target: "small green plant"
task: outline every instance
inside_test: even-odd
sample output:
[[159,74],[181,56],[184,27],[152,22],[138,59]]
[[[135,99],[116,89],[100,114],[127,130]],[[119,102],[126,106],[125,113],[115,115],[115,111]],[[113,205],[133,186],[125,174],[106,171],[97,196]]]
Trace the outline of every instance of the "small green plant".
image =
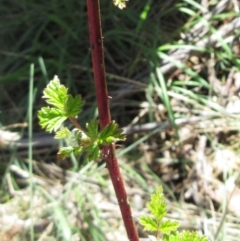
[[163,193],[162,188],[158,188],[155,193],[153,193],[151,197],[151,201],[147,204],[147,206],[151,214],[151,216],[142,216],[140,219],[140,223],[144,228],[144,230],[148,231],[155,232],[155,236],[149,235],[149,239],[152,241],[156,241],[160,240],[167,241],[208,241],[206,237],[205,236],[201,237],[199,236],[197,232],[184,231],[180,233],[177,230],[179,223],[180,222],[168,220],[163,219],[167,212],[167,207],[166,202],[165,202]]
[[[38,114],[41,127],[46,129],[49,132],[56,131],[55,138],[58,139],[65,139],[67,143],[67,146],[60,149],[58,154],[59,159],[64,159],[68,157],[72,154],[77,155],[84,152],[88,161],[97,160],[101,155],[101,149],[105,146],[117,141],[125,139],[125,136],[114,121],[111,122],[100,131],[99,130],[99,125],[97,120],[92,120],[86,124],[86,130],[83,129],[77,121],[77,117],[82,111],[84,103],[80,94],[74,97],[70,94],[68,94],[68,89],[64,85],[60,84],[60,81],[56,75],[53,80],[49,83],[43,92],[43,97],[50,106],[42,107]],[[63,122],[68,119],[69,119],[75,127],[71,131],[67,126],[63,126]]]

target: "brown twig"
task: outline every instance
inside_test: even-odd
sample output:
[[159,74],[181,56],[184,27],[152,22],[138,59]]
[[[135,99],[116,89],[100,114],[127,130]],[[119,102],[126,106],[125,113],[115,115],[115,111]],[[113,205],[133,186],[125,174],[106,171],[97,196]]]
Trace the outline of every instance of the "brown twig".
[[[102,36],[100,14],[99,0],[87,0],[88,18],[89,23],[90,41],[92,53],[92,59],[97,102],[99,114],[100,124],[100,128],[102,129],[109,124],[111,120],[109,108],[108,95],[106,80],[105,71]],[[137,241],[139,240],[134,221],[131,213],[131,209],[127,200],[127,196],[122,178],[120,172],[118,164],[115,153],[115,148],[113,144],[103,148],[102,152],[113,184],[120,208],[122,216],[125,226],[128,237],[130,241]]]
[[68,117],[71,122],[75,127],[84,132],[83,128],[81,126],[74,117]]

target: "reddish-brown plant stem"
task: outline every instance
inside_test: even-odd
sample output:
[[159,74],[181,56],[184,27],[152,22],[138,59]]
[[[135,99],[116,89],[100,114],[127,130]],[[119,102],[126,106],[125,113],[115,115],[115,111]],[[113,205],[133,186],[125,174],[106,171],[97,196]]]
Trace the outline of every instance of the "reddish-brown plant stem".
[[[94,77],[96,93],[99,115],[100,123],[100,128],[103,129],[111,120],[109,108],[109,100],[106,81],[103,48],[103,42],[101,26],[99,0],[87,0],[88,18],[89,24],[90,40],[90,44],[92,52],[92,58]],[[131,213],[131,209],[127,200],[127,196],[122,178],[120,172],[117,160],[115,153],[115,148],[113,144],[103,148],[103,156],[106,162],[107,167],[113,184],[120,208],[122,216],[128,237],[130,241],[139,241],[138,235],[136,229],[134,221]]]

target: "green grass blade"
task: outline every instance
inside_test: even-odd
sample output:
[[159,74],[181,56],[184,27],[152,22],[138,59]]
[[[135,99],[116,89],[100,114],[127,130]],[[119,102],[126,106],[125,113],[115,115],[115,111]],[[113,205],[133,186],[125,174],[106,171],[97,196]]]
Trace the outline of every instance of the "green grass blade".
[[[31,64],[30,69],[30,75],[29,90],[29,94],[28,113],[28,136],[29,140],[28,151],[29,172],[30,178],[30,195],[31,199],[30,206],[31,220],[33,220],[33,215],[32,217],[34,205],[33,200],[34,191],[33,190],[33,184],[32,175],[33,169],[32,164],[33,154],[32,141],[33,135],[32,137],[33,129],[33,102],[34,98],[33,94],[34,76],[34,66],[35,65]],[[31,221],[30,231],[30,235],[31,241],[34,241],[34,232],[33,221]]]

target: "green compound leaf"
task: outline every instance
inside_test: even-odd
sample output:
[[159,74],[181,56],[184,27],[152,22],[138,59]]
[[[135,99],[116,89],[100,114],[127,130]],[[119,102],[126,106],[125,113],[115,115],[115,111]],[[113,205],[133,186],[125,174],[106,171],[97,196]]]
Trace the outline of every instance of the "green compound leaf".
[[205,237],[207,236],[200,237],[198,233],[197,232],[186,231],[182,232],[179,236],[181,241],[207,241],[209,240]]
[[83,151],[83,147],[78,144],[81,142],[82,137],[82,133],[79,129],[75,128],[71,131],[69,131],[69,129],[65,127],[63,127],[58,131],[56,133],[55,138],[58,139],[66,139],[68,146],[68,147],[62,147],[58,153],[58,158],[61,160],[63,160],[70,156],[72,153],[76,156],[77,156]]
[[57,154],[59,159],[62,160],[66,159],[67,157],[71,157],[69,156],[73,153],[74,147],[70,146],[68,147],[64,147],[60,148],[60,149]]
[[100,157],[101,151],[102,146],[107,145],[119,140],[124,140],[125,136],[122,131],[115,122],[112,122],[99,132],[99,128],[97,120],[91,120],[87,126],[87,132],[83,131],[80,126],[79,129],[75,128],[71,131],[65,127],[61,127],[63,122],[69,117],[72,123],[76,126],[72,118],[76,118],[76,117],[82,110],[84,103],[80,94],[74,97],[72,95],[68,94],[68,90],[65,86],[60,84],[60,81],[56,75],[53,80],[48,84],[43,93],[43,97],[49,105],[51,105],[54,107],[44,107],[38,112],[38,116],[40,121],[40,125],[48,131],[50,132],[54,131],[56,132],[55,139],[66,139],[68,147],[62,147],[58,153],[58,157],[61,159],[64,159],[72,154],[78,155],[80,152],[84,151],[86,154],[86,156],[89,161],[98,159]]
[[44,93],[43,98],[45,98],[47,103],[56,107],[62,110],[64,110],[64,106],[66,102],[68,97],[67,94],[68,89],[63,85],[60,84],[60,81],[57,76],[54,76],[54,78],[47,86],[43,92]]
[[[207,237],[205,236],[201,237],[195,232],[185,231],[181,233],[180,234],[177,230],[179,223],[175,221],[168,220],[166,221],[162,221],[162,219],[165,215],[167,211],[167,209],[163,194],[163,192],[162,188],[158,188],[155,193],[151,195],[151,200],[148,204],[148,207],[151,212],[153,216],[146,216],[140,217],[140,223],[144,228],[144,230],[156,232],[158,235],[160,232],[163,241],[208,241]],[[154,237],[153,239],[151,235],[151,240],[154,240]],[[155,238],[155,240],[159,240],[160,239]]]
[[98,125],[98,121],[96,120],[91,120],[87,125],[88,132],[87,134],[90,138],[95,139],[98,137],[98,128],[99,130]]
[[68,139],[69,138],[71,133],[68,128],[64,127],[62,127],[58,132],[57,130],[55,137],[53,138],[58,139]]
[[151,195],[151,200],[148,204],[148,207],[151,212],[154,216],[158,222],[160,222],[164,216],[165,216],[167,212],[167,208],[163,193],[162,188],[159,188],[155,193]]
[[93,141],[95,142],[92,142],[89,146],[85,148],[86,152],[86,156],[89,162],[90,161],[94,161],[98,159],[99,159],[101,153],[100,150],[98,143],[98,141]]
[[155,220],[151,217],[147,216],[142,216],[144,217],[140,217],[139,221],[140,223],[144,228],[144,230],[149,231],[153,231],[153,232],[158,230],[158,226]]
[[66,158],[71,156],[72,153],[76,156],[80,154],[82,151],[82,147],[74,147],[70,146],[68,147],[64,147],[60,148],[60,149],[57,154],[59,159],[62,160],[66,159]]
[[63,122],[68,118],[66,117],[65,117],[63,112],[57,108],[43,107],[38,113],[38,115],[40,122],[39,122],[42,128],[45,128],[47,132],[57,131],[60,127]]
[[182,240],[179,238],[181,234],[178,232],[172,232],[171,234],[167,235],[168,234],[163,235],[163,239],[161,240],[166,241],[178,241]]
[[73,97],[67,93],[68,89],[63,85],[60,84],[60,81],[56,75],[53,80],[48,84],[43,93],[43,97],[47,103],[54,106],[53,108],[48,107],[44,107],[38,112],[38,116],[40,120],[40,125],[48,131],[50,132],[58,130],[63,122],[69,117],[76,117],[82,110],[82,106],[85,104],[80,95]]
[[116,141],[123,140],[125,140],[126,137],[127,136],[122,133],[123,132],[113,120],[112,122],[105,127],[104,127],[103,131],[102,129],[98,135],[100,145],[107,145],[112,143]]
[[83,104],[84,106],[84,101],[82,99],[81,95],[78,95],[74,97],[72,95],[68,95],[67,99],[66,99],[64,108],[65,112],[68,117],[76,117],[82,110]]
[[81,142],[82,136],[82,131],[78,130],[80,129],[74,128],[71,132],[68,138],[67,137],[67,142],[69,146],[78,147],[79,147],[79,143]]
[[165,235],[164,234],[163,241],[208,241],[208,240],[206,236],[199,237],[201,236],[196,232],[186,231],[181,232],[183,233],[175,232],[174,232],[169,235]]
[[161,232],[164,233],[168,234],[173,231],[177,230],[178,226],[179,228],[179,223],[175,221],[168,220],[164,222],[161,222],[160,229]]

